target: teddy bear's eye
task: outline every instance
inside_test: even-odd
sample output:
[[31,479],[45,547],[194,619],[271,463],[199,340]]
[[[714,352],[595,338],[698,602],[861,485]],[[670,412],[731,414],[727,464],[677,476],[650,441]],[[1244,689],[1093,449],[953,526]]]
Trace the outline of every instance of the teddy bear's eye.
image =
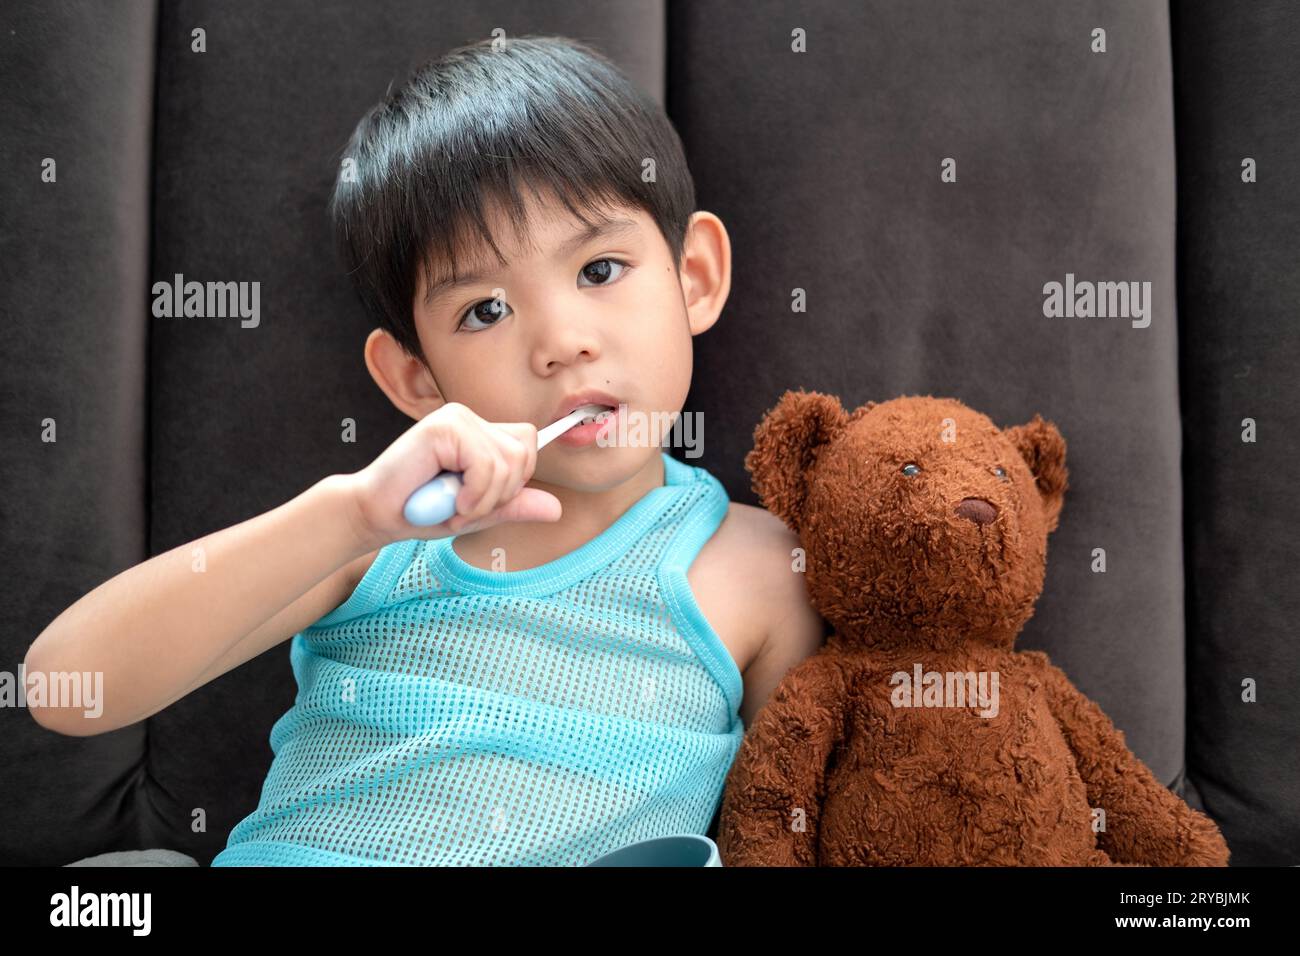
[[993,470],[993,474],[1001,479],[1006,479],[1007,477],[1006,473],[1001,466],[996,466]]
[[910,476],[914,476],[920,473],[921,469],[914,463],[908,463],[903,466],[901,470],[904,475]]

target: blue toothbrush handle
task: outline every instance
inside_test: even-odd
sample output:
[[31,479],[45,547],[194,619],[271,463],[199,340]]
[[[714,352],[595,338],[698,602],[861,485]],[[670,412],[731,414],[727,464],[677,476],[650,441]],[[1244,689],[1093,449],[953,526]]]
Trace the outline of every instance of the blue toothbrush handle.
[[448,470],[442,472],[411,494],[405,505],[403,515],[409,523],[416,526],[429,526],[438,524],[451,518],[456,512],[456,498],[462,487],[462,472]]

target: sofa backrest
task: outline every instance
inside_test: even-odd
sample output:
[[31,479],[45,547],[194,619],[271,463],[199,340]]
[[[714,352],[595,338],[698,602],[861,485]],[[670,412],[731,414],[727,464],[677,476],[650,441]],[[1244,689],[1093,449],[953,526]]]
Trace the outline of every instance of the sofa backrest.
[[[731,296],[720,323],[697,339],[689,408],[707,423],[701,459],[738,502],[757,503],[742,465],[756,423],[788,387],[838,393],[846,406],[913,393],[956,396],[1006,427],[1043,414],[1066,436],[1071,485],[1049,552],[1047,584],[1019,646],[1045,650],[1111,717],[1153,772],[1219,817],[1238,862],[1269,862],[1298,848],[1294,702],[1242,711],[1239,678],[1256,676],[1275,699],[1297,685],[1297,657],[1277,576],[1295,570],[1283,476],[1295,474],[1281,358],[1294,359],[1295,333],[1277,334],[1298,279],[1280,258],[1294,248],[1295,185],[1280,185],[1294,123],[1283,122],[1297,81],[1280,73],[1296,51],[1280,30],[1247,36],[1211,3],[1189,4],[1174,45],[1166,3],[1036,4],[869,3],[797,10],[717,3],[551,4],[502,24],[472,7],[401,0],[378,15],[339,0],[249,8],[200,1],[127,6],[92,17],[40,5],[5,12],[13,55],[0,62],[3,180],[0,271],[14,357],[5,367],[6,464],[3,559],[21,609],[2,647],[15,673],[29,643],[62,610],[105,579],[158,553],[275,507],[327,474],[360,469],[410,424],[371,383],[360,354],[369,327],[332,253],[325,206],[342,148],[361,113],[429,56],[492,31],[565,34],[595,42],[666,106],[686,145],[700,205],[726,222],[735,254]],[[59,737],[12,708],[3,712],[0,862],[51,864],[116,849],[167,846],[208,862],[257,802],[270,757],[268,730],[295,698],[286,644],[204,686],[143,723],[92,738]],[[150,286],[174,278],[260,282],[260,322],[152,317]],[[1147,317],[1045,316],[1044,286],[1053,282],[1137,282]],[[1214,89],[1252,50],[1265,43],[1272,65],[1242,76],[1235,101]],[[1269,155],[1269,185],[1237,190],[1236,152]],[[1171,51],[1224,58],[1216,70],[1174,64]],[[1258,445],[1235,440],[1244,415],[1264,420]],[[57,183],[40,181],[41,158],[57,159]],[[57,422],[57,443],[39,440],[45,419]],[[1213,139],[1226,123],[1241,136],[1229,145]],[[1093,52],[1096,27],[1106,28],[1107,52]],[[341,440],[344,419],[356,421],[355,444]],[[1260,83],[1271,99],[1244,110]]]

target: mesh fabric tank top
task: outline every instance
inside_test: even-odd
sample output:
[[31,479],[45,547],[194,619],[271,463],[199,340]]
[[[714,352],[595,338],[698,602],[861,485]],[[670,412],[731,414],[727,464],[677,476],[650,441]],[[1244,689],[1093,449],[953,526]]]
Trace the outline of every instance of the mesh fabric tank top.
[[666,483],[649,491],[597,537],[554,561],[524,571],[498,572],[477,568],[457,556],[450,538],[396,541],[382,548],[349,600],[291,639],[290,660],[299,690],[294,704],[269,732],[274,757],[256,810],[236,825],[212,865],[579,865],[638,840],[679,833],[706,833],[720,804],[725,778],[742,740],[741,677],[732,656],[702,614],[687,584],[686,569],[726,515],[729,499],[716,477],[662,453]]

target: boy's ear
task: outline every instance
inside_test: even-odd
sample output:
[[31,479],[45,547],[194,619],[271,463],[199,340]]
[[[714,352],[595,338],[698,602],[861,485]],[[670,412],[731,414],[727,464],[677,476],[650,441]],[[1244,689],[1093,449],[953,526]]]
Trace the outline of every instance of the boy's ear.
[[754,444],[744,463],[752,478],[751,486],[766,508],[798,534],[802,524],[809,472],[820,448],[827,444],[848,424],[849,418],[837,397],[801,390],[785,392],[774,408],[767,413],[754,431]]
[[1068,487],[1068,473],[1065,462],[1066,444],[1056,425],[1036,414],[1029,423],[1004,429],[1004,433],[1013,443],[1035,477],[1037,488],[1042,498],[1049,533],[1057,528],[1059,516],[1063,505],[1063,496]]

